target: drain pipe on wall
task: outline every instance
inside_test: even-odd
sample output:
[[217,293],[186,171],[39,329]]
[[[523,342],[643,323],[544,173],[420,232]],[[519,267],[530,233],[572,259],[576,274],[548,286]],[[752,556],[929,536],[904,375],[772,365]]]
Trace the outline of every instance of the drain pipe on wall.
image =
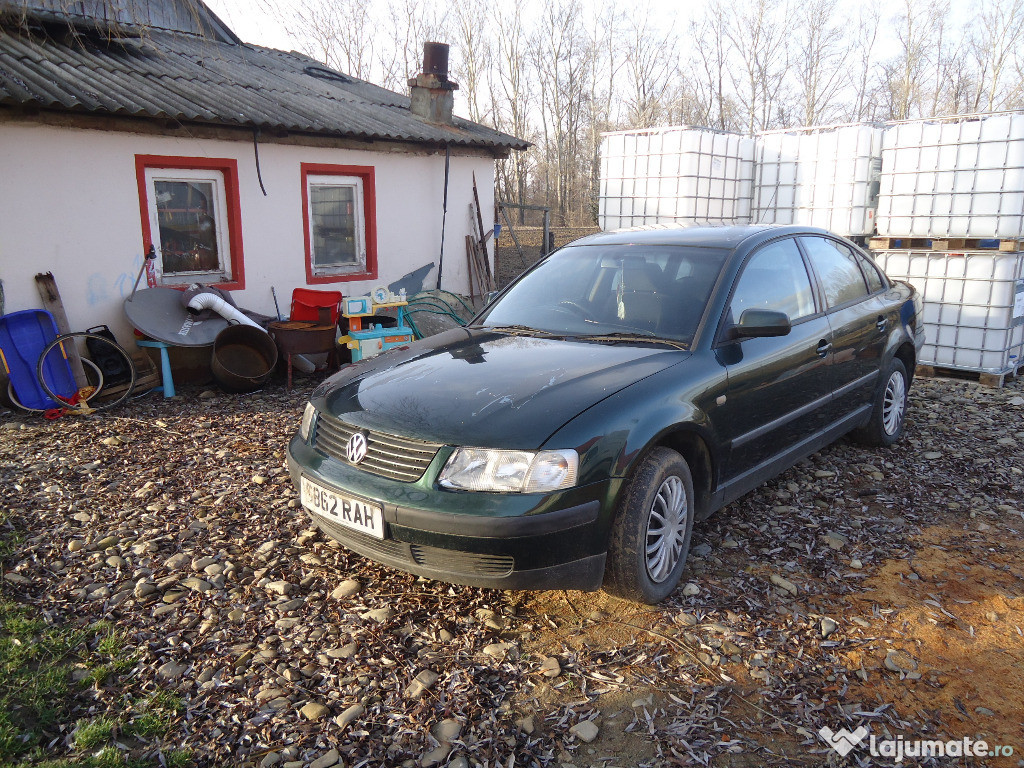
[[445,149],[444,189],[443,192],[443,208],[441,238],[440,252],[438,264],[438,272],[436,284],[436,289],[441,291],[441,285],[443,265],[444,243],[448,198],[449,182],[450,156],[450,147],[446,144]]

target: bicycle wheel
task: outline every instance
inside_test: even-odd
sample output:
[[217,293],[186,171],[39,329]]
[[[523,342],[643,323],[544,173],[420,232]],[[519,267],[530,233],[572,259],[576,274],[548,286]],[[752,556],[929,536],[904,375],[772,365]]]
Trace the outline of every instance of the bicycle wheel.
[[129,380],[122,385],[118,385],[117,390],[123,389],[114,398],[107,401],[98,399],[103,390],[102,385],[84,399],[89,406],[98,410],[107,409],[118,405],[130,396],[134,388],[137,377],[137,370],[128,352],[114,341],[102,335],[85,332],[73,332],[59,336],[44,349],[37,364],[37,376],[44,390],[52,399],[63,400],[50,389],[45,370],[48,357],[55,349],[59,349],[62,356],[66,359],[67,353],[64,345],[71,343],[82,346],[76,347],[83,362],[89,360],[89,365],[97,366],[85,355],[85,341],[109,345],[112,354],[117,354],[123,357],[129,374]]
[[[82,358],[82,362],[87,368],[86,374],[89,380],[90,386],[95,390],[93,396],[102,389],[104,382],[102,371],[94,362],[87,358]],[[25,405],[18,400],[12,382],[8,381],[6,391],[7,397],[16,410],[29,413],[44,413],[47,409],[42,409],[32,408]],[[64,397],[56,397],[47,389],[48,396],[58,403],[65,402]]]

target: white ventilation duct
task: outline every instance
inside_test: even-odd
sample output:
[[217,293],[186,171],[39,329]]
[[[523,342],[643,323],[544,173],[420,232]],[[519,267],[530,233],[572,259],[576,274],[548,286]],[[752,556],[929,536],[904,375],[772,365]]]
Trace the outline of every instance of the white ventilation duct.
[[249,325],[265,332],[264,328],[219,296],[213,293],[198,293],[190,300],[187,307],[190,312],[197,313],[205,309],[209,309],[219,314],[229,321],[233,320],[245,325]]

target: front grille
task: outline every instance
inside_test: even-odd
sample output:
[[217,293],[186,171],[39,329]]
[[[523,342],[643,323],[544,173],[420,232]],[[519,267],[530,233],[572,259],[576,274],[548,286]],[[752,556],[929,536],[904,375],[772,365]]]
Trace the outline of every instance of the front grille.
[[455,576],[501,577],[510,574],[514,568],[514,558],[510,556],[476,554],[408,543],[392,539],[380,540],[339,525],[318,515],[310,514],[315,523],[330,536],[357,553],[388,565],[415,571],[413,566],[418,565]]
[[346,453],[347,442],[354,433],[361,431],[367,436],[367,453],[365,459],[356,466],[360,469],[373,474],[405,482],[414,482],[421,477],[442,445],[375,431],[361,430],[324,413],[319,413],[315,426],[314,447],[321,452],[345,464],[349,464]]
[[511,556],[485,555],[454,551],[419,545],[410,545],[411,555],[417,564],[440,570],[457,573],[491,576],[505,576],[512,572],[515,563]]

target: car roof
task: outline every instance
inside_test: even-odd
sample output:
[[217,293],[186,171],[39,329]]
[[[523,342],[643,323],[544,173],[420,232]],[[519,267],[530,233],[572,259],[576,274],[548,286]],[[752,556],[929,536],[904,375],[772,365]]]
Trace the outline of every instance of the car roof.
[[751,240],[751,244],[777,236],[789,234],[829,234],[826,230],[810,227],[783,225],[706,226],[655,225],[602,232],[573,241],[570,245],[605,245],[628,244],[696,246],[734,249],[746,241]]

